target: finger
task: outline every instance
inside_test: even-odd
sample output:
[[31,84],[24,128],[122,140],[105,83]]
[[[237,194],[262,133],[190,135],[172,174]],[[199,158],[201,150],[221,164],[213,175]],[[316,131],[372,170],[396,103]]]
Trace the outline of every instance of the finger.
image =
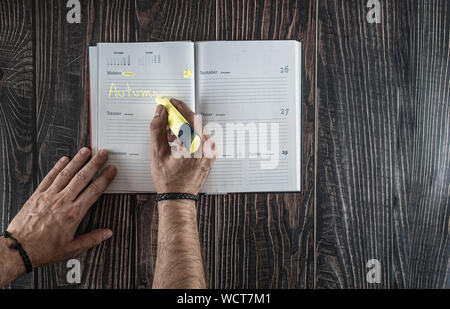
[[102,242],[108,239],[112,236],[112,231],[109,229],[97,229],[85,234],[78,237],[72,241],[71,246],[72,251],[76,253],[76,255],[80,253],[98,245]]
[[108,154],[106,150],[101,149],[80,171],[78,171],[70,182],[63,190],[67,199],[73,201],[79,194],[88,184],[104,164],[108,158]]
[[174,146],[183,145],[182,142],[179,138],[176,138],[172,141],[173,145]]
[[194,123],[194,114],[190,108],[183,102],[173,98],[170,101],[175,107],[183,116],[189,123],[192,127]]
[[210,136],[205,133],[205,131],[203,131],[202,143],[202,147],[203,146],[208,143],[208,140],[210,144],[211,142],[212,141]]
[[84,146],[67,165],[58,175],[52,185],[50,189],[56,192],[59,192],[66,187],[66,186],[78,171],[90,157],[90,150]]
[[174,139],[175,141],[177,137],[173,134],[168,125],[166,129],[166,130],[168,142],[174,142]]
[[[215,160],[217,156],[217,148],[215,143],[209,136],[205,135],[204,138],[203,147],[202,145],[203,156],[202,161],[206,161],[206,164],[212,166],[212,164]],[[212,161],[213,162],[208,162],[208,161]]]
[[167,137],[169,143],[172,143],[176,141],[177,139],[177,137],[172,134],[168,134]]
[[[192,158],[192,155],[188,149],[178,140],[177,139],[171,148],[171,154],[168,159],[169,160],[177,160],[181,158]],[[179,164],[179,161],[174,161],[177,162],[172,164]]]
[[169,148],[166,129],[167,123],[167,112],[164,106],[158,105],[156,109],[155,114],[150,126],[150,132],[152,155],[158,156],[159,155],[165,155],[169,152]]
[[195,115],[192,111],[185,103],[174,98],[173,99],[172,97],[171,102],[175,107],[184,117],[189,123],[189,124],[196,134],[198,134],[200,138],[202,138],[200,132],[202,132],[202,119],[201,115]]
[[42,192],[48,189],[58,175],[66,166],[70,160],[68,157],[64,156],[58,161],[50,171],[44,178],[38,187],[36,191],[37,192]]
[[75,200],[75,205],[81,208],[81,218],[83,218],[89,209],[105,190],[114,178],[117,172],[116,167],[111,165],[105,168],[97,179],[88,186],[84,192],[82,192],[80,196]]

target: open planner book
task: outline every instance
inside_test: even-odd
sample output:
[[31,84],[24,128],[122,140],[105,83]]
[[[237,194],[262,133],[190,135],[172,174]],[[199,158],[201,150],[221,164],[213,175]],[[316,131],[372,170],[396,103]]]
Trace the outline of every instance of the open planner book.
[[90,75],[91,144],[93,153],[105,148],[109,153],[108,164],[115,164],[118,169],[117,176],[108,188],[106,193],[135,192],[156,192],[150,173],[150,138],[149,125],[156,109],[155,96],[172,97],[183,101],[197,114],[203,115],[203,124],[217,146],[219,154],[203,188],[203,193],[256,192],[275,192],[300,191],[301,187],[301,41],[227,41],[193,42],[176,42],[134,43],[102,43],[89,47]]

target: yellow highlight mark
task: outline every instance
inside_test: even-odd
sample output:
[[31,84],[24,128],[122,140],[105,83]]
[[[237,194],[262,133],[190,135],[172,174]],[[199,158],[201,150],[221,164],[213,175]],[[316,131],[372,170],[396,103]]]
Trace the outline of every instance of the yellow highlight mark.
[[193,73],[192,70],[184,70],[183,76],[185,77],[183,78],[192,78]]

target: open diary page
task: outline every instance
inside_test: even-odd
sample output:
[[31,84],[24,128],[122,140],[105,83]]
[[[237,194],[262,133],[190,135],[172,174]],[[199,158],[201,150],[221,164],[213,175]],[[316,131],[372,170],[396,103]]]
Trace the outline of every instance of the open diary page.
[[301,66],[301,43],[296,41],[216,41],[216,42],[196,42],[196,104],[197,112],[203,114],[203,124],[218,146],[219,155],[202,190],[207,193],[281,191],[300,191],[301,151],[301,82],[300,78]]
[[[155,192],[155,188],[151,179],[150,168],[150,134],[149,127],[156,107],[155,96],[174,97],[185,102],[191,109],[195,110],[194,44],[190,42],[159,42],[157,43],[101,43],[90,49],[91,55],[97,54],[97,64],[91,63],[91,105],[93,152],[103,148],[109,152],[108,164],[115,164],[118,169],[117,175],[107,190],[106,193],[129,192]],[[93,66],[97,65],[97,73],[92,75]],[[92,79],[97,75],[97,81]]]

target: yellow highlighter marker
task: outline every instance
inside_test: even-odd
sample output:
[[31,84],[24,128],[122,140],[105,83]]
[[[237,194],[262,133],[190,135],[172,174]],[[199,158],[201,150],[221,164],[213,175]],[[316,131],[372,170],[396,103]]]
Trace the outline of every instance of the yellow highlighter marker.
[[199,135],[195,133],[192,127],[188,122],[182,115],[173,105],[168,98],[164,97],[162,98],[158,96],[156,98],[156,102],[158,105],[162,105],[166,108],[168,116],[168,123],[170,128],[172,132],[183,144],[186,148],[189,144],[190,153],[195,153],[199,148],[201,144],[201,139]]

